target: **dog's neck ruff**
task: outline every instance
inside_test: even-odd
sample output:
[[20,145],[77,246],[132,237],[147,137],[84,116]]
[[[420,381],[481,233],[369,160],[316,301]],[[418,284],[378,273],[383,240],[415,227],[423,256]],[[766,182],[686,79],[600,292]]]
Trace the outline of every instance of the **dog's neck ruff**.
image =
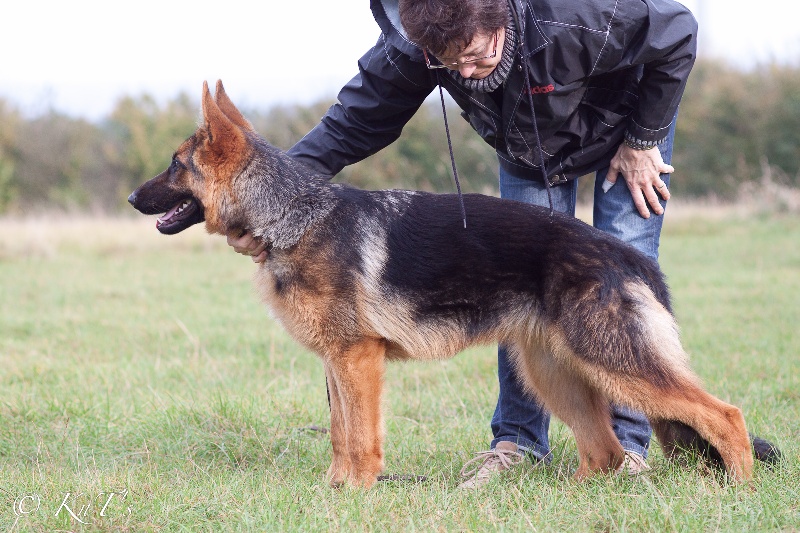
[[239,196],[239,201],[247,205],[243,212],[252,213],[250,219],[243,221],[245,228],[268,244],[270,248],[285,249],[295,246],[310,227],[327,216],[334,208],[336,200],[329,182],[321,176],[310,174],[307,167],[295,161],[276,148],[265,144],[256,148],[256,156],[238,178],[243,184],[254,180],[261,185],[256,195],[251,192]]

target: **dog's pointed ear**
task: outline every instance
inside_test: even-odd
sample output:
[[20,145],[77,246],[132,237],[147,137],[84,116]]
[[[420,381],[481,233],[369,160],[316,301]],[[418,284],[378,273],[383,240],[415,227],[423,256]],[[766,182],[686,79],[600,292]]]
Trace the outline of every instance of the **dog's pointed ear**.
[[204,120],[205,139],[204,143],[207,152],[218,158],[216,164],[221,164],[226,160],[233,163],[240,159],[247,146],[247,141],[243,131],[230,119],[226,115],[212,98],[207,82],[203,83],[202,109]]
[[217,104],[224,114],[236,125],[247,131],[253,131],[253,128],[251,124],[236,107],[225,92],[222,82],[219,79],[216,84],[215,99]]

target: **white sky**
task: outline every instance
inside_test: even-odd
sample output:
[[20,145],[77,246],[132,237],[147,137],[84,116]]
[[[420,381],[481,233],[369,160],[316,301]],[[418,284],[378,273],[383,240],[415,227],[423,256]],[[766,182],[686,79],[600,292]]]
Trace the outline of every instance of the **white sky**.
[[[278,0],[230,0],[210,2],[205,0],[144,0],[124,3],[96,0],[11,0],[0,11],[0,96],[31,115],[50,108],[95,120],[109,112],[119,96],[147,92],[162,100],[176,96],[181,89],[199,97],[202,81],[221,78],[234,101],[242,106],[266,108],[279,103],[306,103],[333,96],[356,71],[356,61],[377,39],[379,33],[366,0],[312,0],[289,2]],[[701,21],[701,53],[746,65],[773,60],[800,65],[800,4],[794,0],[684,0]]]

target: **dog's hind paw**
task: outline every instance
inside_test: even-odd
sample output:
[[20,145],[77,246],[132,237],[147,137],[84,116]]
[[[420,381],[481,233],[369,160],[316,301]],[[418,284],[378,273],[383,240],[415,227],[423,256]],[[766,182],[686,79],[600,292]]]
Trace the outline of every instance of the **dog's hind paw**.
[[756,436],[750,435],[751,442],[755,459],[762,462],[771,467],[776,465],[782,460],[782,454],[778,448],[773,444],[763,439]]

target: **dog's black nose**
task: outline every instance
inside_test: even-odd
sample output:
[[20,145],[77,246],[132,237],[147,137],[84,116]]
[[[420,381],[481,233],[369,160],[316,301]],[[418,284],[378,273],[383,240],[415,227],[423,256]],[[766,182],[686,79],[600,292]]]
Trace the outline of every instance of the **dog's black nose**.
[[128,198],[128,202],[132,205],[134,205],[136,200],[136,191],[135,191],[131,193]]

